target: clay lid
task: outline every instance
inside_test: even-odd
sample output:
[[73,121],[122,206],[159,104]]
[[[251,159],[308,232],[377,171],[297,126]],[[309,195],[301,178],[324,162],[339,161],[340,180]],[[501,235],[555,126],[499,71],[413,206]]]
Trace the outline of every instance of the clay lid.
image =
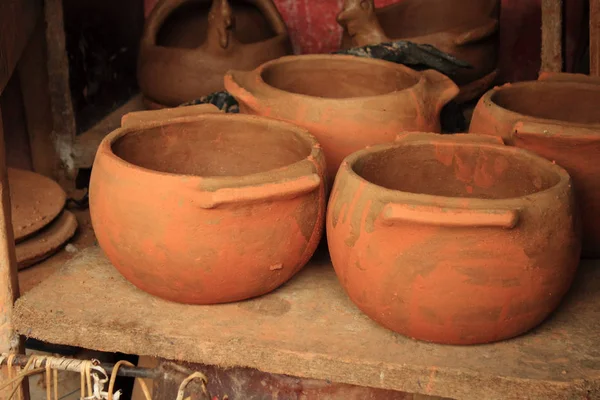
[[39,232],[16,245],[16,256],[19,270],[30,266],[50,256],[63,246],[74,234],[78,225],[76,218],[71,212],[65,210],[60,216]]
[[63,209],[66,199],[66,193],[57,183],[50,179],[34,172],[12,168],[8,168],[8,177],[10,190],[12,219],[13,229],[15,240],[18,241],[39,230],[51,222]]

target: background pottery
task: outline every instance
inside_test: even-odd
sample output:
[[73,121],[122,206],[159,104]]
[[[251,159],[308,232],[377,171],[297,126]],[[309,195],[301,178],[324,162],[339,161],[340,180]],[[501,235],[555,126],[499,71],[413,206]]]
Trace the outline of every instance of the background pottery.
[[213,0],[211,5],[210,0],[161,0],[147,19],[140,47],[138,66],[138,81],[143,94],[147,97],[146,106],[153,109],[163,106],[174,106],[223,89],[223,76],[226,71],[233,68],[245,70],[253,69],[264,62],[291,53],[291,46],[285,24],[271,0]]
[[569,176],[565,170],[529,152],[479,139],[471,142],[463,136],[454,139],[450,134],[433,139],[430,135],[408,134],[399,143],[374,146],[351,155],[342,163],[332,191],[327,214],[327,235],[332,262],[341,283],[354,303],[370,317],[387,328],[417,339],[448,344],[471,344],[491,342],[516,336],[536,326],[557,306],[570,285],[579,261],[580,233]]
[[[475,109],[470,127],[471,132],[500,136],[505,143],[532,151],[559,164],[567,170],[573,179],[578,200],[583,217],[583,255],[587,257],[600,257],[600,166],[598,162],[600,155],[600,115],[599,111],[600,97],[600,85],[569,81],[569,76],[547,77],[548,81],[536,81],[511,84],[491,90],[482,97]],[[575,75],[574,80],[582,79]]]
[[497,73],[497,61],[498,21],[500,4],[499,0],[486,0],[474,2],[469,0],[406,0],[376,10],[373,0],[345,0],[343,7],[337,18],[343,29],[342,48],[400,40],[405,40],[423,44],[430,44],[443,51],[471,64],[473,68],[460,70],[453,79],[462,87],[456,101],[466,101],[479,96],[492,85]]
[[16,245],[16,256],[19,269],[24,269],[48,257],[57,251],[74,235],[78,225],[76,217],[70,212],[65,210],[63,213],[48,225],[34,235],[22,241]]
[[48,178],[34,172],[12,168],[8,168],[8,177],[11,201],[11,207],[12,223],[15,240],[19,241],[34,233],[53,221],[56,216],[60,214],[65,204],[66,198],[66,194],[59,184]]
[[230,71],[225,75],[225,87],[239,102],[240,112],[265,116],[292,122],[307,129],[318,139],[326,155],[328,175],[331,181],[344,157],[369,145],[394,141],[397,135],[404,131],[425,131],[440,132],[440,110],[459,92],[457,86],[443,74],[432,70],[418,72],[404,66],[384,61],[350,56],[332,55],[310,55],[285,57],[263,64],[252,72]]
[[143,290],[166,299],[183,303],[204,304],[236,301],[264,294],[276,288],[293,276],[311,257],[322,235],[325,205],[324,171],[325,167],[322,151],[315,139],[304,130],[291,124],[258,117],[211,113],[172,119],[119,129],[106,137],[99,147],[92,173],[90,191],[90,209],[93,225],[99,244],[115,267],[131,282]]

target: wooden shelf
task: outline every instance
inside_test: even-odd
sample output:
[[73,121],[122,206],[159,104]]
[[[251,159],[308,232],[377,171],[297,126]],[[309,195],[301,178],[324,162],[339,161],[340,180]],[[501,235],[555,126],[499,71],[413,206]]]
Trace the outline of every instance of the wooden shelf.
[[326,256],[317,257],[290,282],[271,294],[250,301],[214,306],[187,306],[161,300],[138,290],[121,277],[98,248],[93,247],[83,251],[60,270],[18,300],[15,308],[16,328],[20,334],[52,343],[76,346],[107,352],[121,352],[225,367],[236,366],[252,367],[267,372],[460,399],[495,399],[524,398],[547,399],[600,398],[600,262],[586,262],[582,264],[572,290],[554,316],[532,332],[519,338],[495,344],[466,347],[434,345],[415,341],[393,333],[377,325],[361,313],[349,300],[342,289]]

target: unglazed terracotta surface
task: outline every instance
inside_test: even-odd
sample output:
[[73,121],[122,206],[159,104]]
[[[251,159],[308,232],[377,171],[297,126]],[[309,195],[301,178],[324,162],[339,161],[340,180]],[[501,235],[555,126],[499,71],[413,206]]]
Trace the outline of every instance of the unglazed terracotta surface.
[[132,283],[148,293],[177,302],[199,304],[231,302],[264,294],[278,287],[301,269],[313,254],[322,235],[325,209],[325,164],[322,151],[316,140],[301,127],[260,117],[211,113],[203,115],[188,116],[120,129],[107,136],[99,147],[92,173],[90,189],[90,208],[93,225],[99,244],[115,267]]
[[250,72],[231,71],[225,75],[225,87],[239,102],[240,112],[264,116],[292,122],[305,128],[317,138],[325,152],[329,179],[332,181],[343,158],[352,153],[369,145],[394,141],[397,135],[405,131],[440,131],[440,111],[458,92],[458,88],[449,78],[433,70],[418,72],[404,66],[378,60],[338,55],[308,55],[284,57],[267,63]]
[[36,232],[51,222],[62,210],[65,204],[66,198],[66,194],[62,188],[54,181],[44,176],[30,171],[12,168],[8,168],[8,177],[11,200],[11,208],[12,222],[15,240],[19,241]]
[[57,251],[74,235],[78,225],[76,217],[70,212],[66,210],[47,226],[32,236],[21,242],[16,245],[16,256],[19,269],[26,268],[48,257]]
[[375,10],[374,0],[345,0],[343,7],[337,17],[338,23],[343,27],[342,48],[402,40],[423,44],[430,44],[443,51],[471,64],[473,68],[459,71],[454,79],[462,88],[456,101],[466,101],[479,96],[492,85],[496,77],[499,0],[486,0],[474,2],[470,0],[407,0]]
[[332,262],[341,283],[354,303],[370,317],[384,326],[404,335],[422,340],[448,344],[473,344],[497,341],[518,335],[534,327],[556,308],[570,285],[578,264],[581,244],[578,219],[569,175],[564,169],[526,151],[483,139],[469,140],[468,135],[445,135],[433,139],[430,135],[408,134],[396,144],[377,145],[357,152],[345,159],[336,178],[327,213],[327,236]]
[[600,165],[598,161],[600,154],[600,86],[591,79],[589,84],[583,83],[581,75],[569,78],[568,75],[552,77],[548,75],[541,81],[525,82],[502,86],[491,90],[482,97],[475,109],[470,127],[470,132],[494,135],[502,138],[506,144],[532,151],[564,167],[572,177],[582,215],[583,225],[583,257],[600,257]]
[[269,60],[291,53],[291,46],[285,24],[271,0],[212,0],[212,6],[210,0],[163,0],[158,3],[147,20],[140,47],[138,67],[138,81],[146,100],[147,107],[154,109],[166,106],[175,106],[223,89],[223,74],[230,69],[250,70]]

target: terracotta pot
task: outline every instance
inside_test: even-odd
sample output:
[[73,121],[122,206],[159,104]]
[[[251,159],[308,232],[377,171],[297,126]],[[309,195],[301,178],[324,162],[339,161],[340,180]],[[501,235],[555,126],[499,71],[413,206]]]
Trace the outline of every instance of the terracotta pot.
[[508,144],[529,150],[558,163],[567,170],[573,179],[583,218],[583,256],[588,257],[600,257],[600,187],[597,182],[600,177],[600,115],[597,108],[600,103],[600,85],[561,81],[567,77],[561,77],[556,80],[525,82],[495,88],[484,95],[476,107],[469,131],[499,136]]
[[439,111],[459,92],[457,86],[443,74],[432,70],[418,72],[404,66],[380,60],[338,55],[307,55],[284,57],[267,63],[250,72],[230,71],[225,75],[225,87],[239,102],[240,112],[265,116],[292,122],[309,130],[319,141],[325,150],[329,177],[332,181],[343,158],[368,145],[395,141],[396,135],[404,131],[440,131]]
[[175,106],[223,89],[223,74],[231,68],[246,70],[252,69],[269,60],[291,53],[291,46],[286,27],[272,0],[244,0],[229,4],[227,0],[212,0],[212,8],[209,0],[161,0],[148,17],[141,42],[138,64],[138,77],[139,85],[146,99],[145,103],[148,108],[154,109],[164,106]]
[[121,128],[108,135],[99,146],[92,172],[90,187],[90,210],[95,233],[100,245],[114,266],[132,283],[148,293],[177,302],[199,304],[221,303],[246,299],[272,291],[297,273],[311,257],[322,235],[325,205],[324,173],[325,167],[322,151],[314,138],[304,130],[293,125],[259,117],[211,113],[203,115],[188,116]]
[[421,340],[447,344],[473,344],[497,341],[518,335],[534,327],[556,308],[570,285],[579,261],[580,236],[570,178],[565,170],[527,151],[479,139],[473,142],[465,135],[423,136],[412,134],[395,144],[379,145],[356,152],[345,159],[336,178],[327,213],[327,236],[332,262],[341,283],[354,303],[373,320],[401,334]]
[[454,78],[456,83],[461,86],[461,92],[456,100],[462,102],[478,97],[486,91],[493,83],[497,74],[498,17],[500,4],[499,0],[486,0],[474,2],[470,0],[407,0],[376,10],[373,0],[345,0],[342,11],[337,15],[338,23],[343,27],[342,49],[399,40],[404,40],[422,44],[430,44],[443,51],[471,64],[473,68],[459,71]]

